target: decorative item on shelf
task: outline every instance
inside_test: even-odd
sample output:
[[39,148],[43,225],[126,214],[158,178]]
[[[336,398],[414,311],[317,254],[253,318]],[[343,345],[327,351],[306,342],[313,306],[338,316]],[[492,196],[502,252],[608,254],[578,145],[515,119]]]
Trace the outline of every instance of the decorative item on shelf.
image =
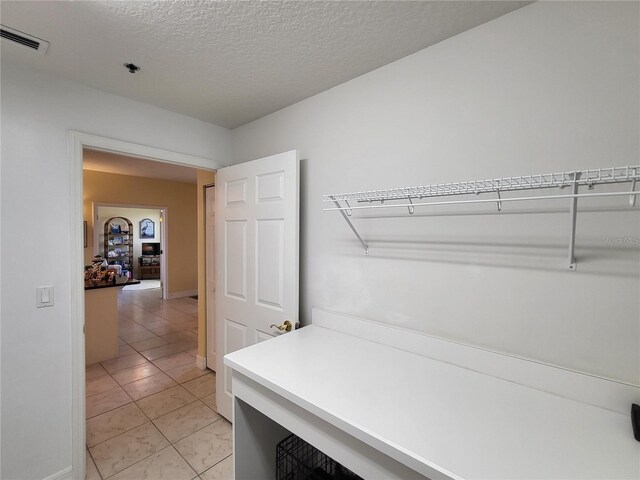
[[106,261],[103,259],[94,257],[93,264],[85,266],[85,281],[93,285],[101,284],[105,280],[109,280],[110,278],[107,268]]
[[146,218],[139,221],[140,234],[140,238],[155,238],[155,224],[150,218]]
[[120,234],[121,232],[121,226],[116,224],[110,224],[110,233],[113,234]]

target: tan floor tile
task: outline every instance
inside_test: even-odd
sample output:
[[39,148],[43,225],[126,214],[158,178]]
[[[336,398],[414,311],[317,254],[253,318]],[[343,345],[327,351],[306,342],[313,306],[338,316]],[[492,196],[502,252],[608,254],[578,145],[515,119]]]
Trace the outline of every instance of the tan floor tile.
[[200,399],[206,405],[213,410],[217,412],[216,394],[215,393],[206,396]]
[[111,390],[91,396],[86,398],[86,417],[91,418],[95,416],[114,409],[133,401],[120,386]]
[[180,344],[168,344],[141,352],[141,354],[147,358],[148,360],[153,361],[170,355],[185,350]]
[[126,343],[123,339],[119,338],[118,339],[118,343],[119,347],[121,345],[126,345]]
[[157,428],[151,423],[146,423],[120,435],[90,448],[91,453],[98,469],[103,478],[108,477],[161,450],[170,445]]
[[190,332],[179,332],[171,334],[161,337],[170,343],[178,343],[184,341],[196,339],[198,337]]
[[126,321],[119,321],[119,326],[118,330],[121,337],[128,343],[127,337],[147,332],[149,330],[134,321],[128,320]]
[[166,335],[179,332],[179,330],[174,327],[170,324],[169,325],[165,325],[151,328],[151,331],[158,335]]
[[208,370],[203,370],[199,368],[195,367],[193,363],[191,363],[166,371],[166,373],[179,383],[184,383],[204,375],[208,375]]
[[130,333],[124,332],[119,332],[119,336],[125,340],[129,344],[138,342],[152,338],[155,338],[157,335],[151,331],[141,326],[138,327],[144,331],[138,331]]
[[96,377],[86,381],[86,396],[89,396],[108,391],[118,386],[118,383],[109,375],[101,375],[103,376]]
[[132,343],[131,345],[135,350],[139,351],[143,351],[167,344],[168,342],[164,339],[155,335],[154,337],[138,342]]
[[180,351],[185,351],[185,352],[194,348],[197,348],[198,342],[197,338],[192,339],[194,340],[187,340],[172,344],[180,347]]
[[101,477],[90,454],[88,450],[86,452],[86,469],[85,480],[101,480]]
[[154,316],[154,318],[149,320],[145,319],[141,324],[147,328],[148,330],[152,330],[158,328],[169,326],[171,326],[169,321],[159,316]]
[[86,442],[89,447],[94,446],[102,442],[119,435],[144,423],[148,422],[148,419],[135,403],[130,403],[123,406],[86,420]]
[[197,400],[197,398],[180,386],[176,386],[137,401],[139,406],[149,418],[153,419],[184,406]]
[[130,383],[126,384],[122,387],[134,400],[138,400],[176,385],[176,383],[167,375],[163,373],[158,373],[158,374]]
[[184,312],[179,311],[174,308],[170,308],[163,311],[157,314],[170,321],[179,321],[189,319],[192,314]]
[[140,331],[139,324],[126,316],[119,316],[118,323],[119,330],[127,334],[136,333]]
[[207,374],[190,381],[184,383],[183,385],[190,393],[194,394],[197,398],[202,398],[215,393],[215,374],[208,370],[207,369]]
[[151,312],[145,307],[145,314],[143,317],[135,319],[137,323],[149,329],[149,327],[161,322],[166,322],[167,320],[162,317],[155,314]]
[[108,373],[98,362],[94,364],[85,367],[85,380],[89,380],[100,376],[105,375]]
[[172,327],[181,332],[185,332],[195,328],[197,328],[197,321],[198,320],[194,319],[193,320],[189,320],[171,321]]
[[103,362],[102,361],[102,366],[110,373],[111,373],[138,365],[142,363],[146,362],[146,359],[136,352],[135,354],[120,357]]
[[194,303],[181,303],[174,305],[173,304],[173,308],[179,311],[190,314],[197,314],[198,311],[197,302],[196,300]]
[[193,348],[186,351],[184,352],[186,353],[194,357],[194,358],[197,357],[198,353],[198,348],[196,347],[197,348]]
[[195,365],[195,361],[193,357],[184,352],[180,352],[155,360],[153,363],[165,372],[172,369],[186,364]]
[[113,373],[112,377],[121,385],[127,384],[162,372],[156,366],[148,362],[146,362],[139,365]]
[[200,475],[201,480],[235,480],[233,469],[234,471],[234,464],[233,455],[229,456]]
[[170,442],[174,443],[183,438],[199,430],[221,418],[218,414],[213,411],[201,402],[197,401],[155,419],[154,423]]
[[203,472],[221,461],[232,453],[231,424],[224,419],[220,419],[210,425],[187,437],[177,442],[174,446],[178,451],[198,474]]
[[171,445],[111,477],[109,480],[190,480],[196,477],[196,473]]
[[130,345],[119,345],[118,348],[118,357],[129,355],[136,353],[136,349],[135,351]]

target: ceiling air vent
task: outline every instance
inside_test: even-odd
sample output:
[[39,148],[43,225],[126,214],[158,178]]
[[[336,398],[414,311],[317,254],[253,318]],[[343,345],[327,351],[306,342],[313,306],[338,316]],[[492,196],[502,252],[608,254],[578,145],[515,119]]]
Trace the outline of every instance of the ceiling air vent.
[[4,25],[0,25],[0,36],[4,39],[24,46],[41,54],[46,53],[49,43],[49,42],[17,30],[8,27]]

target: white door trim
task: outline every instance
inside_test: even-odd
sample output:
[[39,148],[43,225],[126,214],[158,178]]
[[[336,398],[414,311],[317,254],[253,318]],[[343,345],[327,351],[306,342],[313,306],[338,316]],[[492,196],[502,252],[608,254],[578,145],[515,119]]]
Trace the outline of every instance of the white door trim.
[[[205,209],[205,288],[206,334],[206,353],[204,359],[199,361],[204,364],[217,373],[216,352],[216,342],[215,337],[216,333],[215,316],[215,292],[213,297],[210,296],[210,287],[215,284],[216,275],[215,268],[215,232],[213,236],[210,232],[212,225],[215,231],[215,219],[212,223],[211,215],[215,215],[215,184],[204,185]],[[213,196],[213,201],[211,201],[210,195]]]
[[94,224],[93,233],[93,239],[94,255],[98,245],[99,233],[97,228],[95,228],[95,220],[97,217],[97,209],[101,207],[135,208],[140,209],[160,210],[161,214],[161,221],[158,227],[159,231],[162,254],[160,258],[160,279],[163,299],[168,299],[168,264],[167,260],[168,256],[168,245],[166,240],[168,233],[168,207],[155,205],[130,204],[126,204],[103,202],[92,202],[92,212]]
[[110,138],[77,131],[69,131],[68,140],[70,185],[69,214],[71,240],[70,245],[70,294],[71,340],[72,404],[72,473],[72,479],[85,479],[85,346],[83,329],[84,325],[84,282],[83,273],[84,259],[83,204],[83,176],[82,167],[84,147],[148,159],[161,162],[177,164],[209,170],[216,170],[224,166],[218,161]]

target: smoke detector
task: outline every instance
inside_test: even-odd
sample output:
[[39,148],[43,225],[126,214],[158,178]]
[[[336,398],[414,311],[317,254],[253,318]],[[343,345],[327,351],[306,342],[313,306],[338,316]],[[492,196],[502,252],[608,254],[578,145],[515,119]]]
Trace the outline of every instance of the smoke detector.
[[49,47],[49,42],[39,38],[20,31],[0,24],[0,34],[1,38],[14,43],[30,49],[44,55]]

